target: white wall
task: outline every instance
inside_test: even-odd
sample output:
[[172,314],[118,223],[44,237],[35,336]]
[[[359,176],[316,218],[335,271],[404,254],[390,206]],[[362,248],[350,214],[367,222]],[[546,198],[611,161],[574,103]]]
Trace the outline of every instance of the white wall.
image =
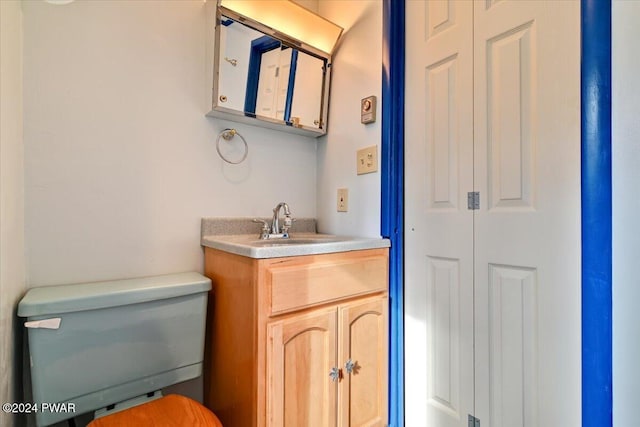
[[[307,217],[316,215],[316,140],[309,138],[204,117],[210,106],[211,77],[206,71],[205,2],[195,1],[131,1],[75,2],[61,7],[42,2],[24,2],[24,118],[27,278],[30,286],[148,275],[190,270],[202,271],[203,256],[199,243],[200,218],[204,216],[268,216],[278,201],[288,201],[294,216]],[[250,148],[248,160],[239,166],[226,165],[216,154],[215,139],[224,127],[235,127],[245,136]]]
[[[239,23],[235,22],[228,26],[221,26],[220,39],[220,45],[225,47],[216,51],[216,53],[219,57],[219,94],[226,96],[227,99],[223,106],[230,109],[238,111],[244,111],[246,94],[246,84],[248,76],[250,56],[251,51],[250,47],[252,41],[262,36],[262,33]],[[236,60],[235,65],[225,59]]]
[[[25,288],[24,271],[24,210],[22,108],[22,15],[20,1],[0,1],[0,168],[0,403],[18,401],[16,380],[19,376],[21,359],[14,356],[21,342],[14,340],[15,316],[16,303],[21,298]],[[12,424],[13,416],[0,412],[0,425],[7,426]]]
[[637,188],[640,177],[638,170],[640,163],[640,122],[637,117],[640,112],[640,81],[637,76],[640,71],[640,58],[637,54],[637,42],[640,38],[640,2],[614,0],[613,5],[613,42],[612,59],[613,143],[613,352],[613,399],[614,425],[621,427],[638,425],[637,409],[640,392],[640,323],[637,306],[640,301],[640,278],[637,267],[640,256],[640,228],[638,220],[640,209],[640,200],[637,196]]
[[[356,150],[376,144],[380,153],[381,136],[382,34],[382,1],[356,1],[324,0],[319,3],[319,13],[343,27],[345,31],[333,59],[332,88],[329,111],[328,134],[318,140],[318,152],[317,216],[319,231],[330,233],[376,237],[380,235],[380,172],[356,176]],[[365,125],[360,123],[360,100],[370,95],[376,95],[378,99],[377,118],[376,123]],[[349,188],[349,212],[337,213],[337,188]]]
[[[286,200],[297,217],[320,216],[327,232],[376,236],[379,232],[379,173],[355,177],[355,149],[380,143],[380,110],[377,124],[360,125],[359,99],[372,94],[380,98],[382,3],[300,0],[303,5],[320,12],[344,26],[347,31],[336,57],[329,137],[321,139],[322,152],[316,157],[317,140],[204,117],[211,104],[210,46],[205,41],[210,32],[205,11],[212,2],[180,1],[78,1],[62,6],[39,1],[20,2],[2,1],[2,278],[0,296],[2,303],[2,372],[11,372],[14,327],[7,324],[27,284],[36,286],[138,276],[188,270],[202,270],[202,251],[198,242],[201,216],[268,216],[277,202]],[[216,155],[215,138],[225,127],[235,127],[245,136],[250,148],[248,160],[237,167],[226,164]],[[350,213],[338,215],[335,211],[335,188],[344,186],[351,188]],[[10,401],[11,376],[3,375],[0,392],[1,401]],[[326,205],[322,214],[316,211],[316,203]]]

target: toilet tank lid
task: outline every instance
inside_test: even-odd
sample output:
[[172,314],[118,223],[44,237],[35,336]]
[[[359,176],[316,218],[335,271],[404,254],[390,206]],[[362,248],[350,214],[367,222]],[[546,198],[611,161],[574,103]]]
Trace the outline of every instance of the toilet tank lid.
[[170,298],[205,292],[211,290],[211,280],[203,275],[192,272],[119,280],[30,288],[18,305],[18,317],[30,317],[89,310],[126,305]]

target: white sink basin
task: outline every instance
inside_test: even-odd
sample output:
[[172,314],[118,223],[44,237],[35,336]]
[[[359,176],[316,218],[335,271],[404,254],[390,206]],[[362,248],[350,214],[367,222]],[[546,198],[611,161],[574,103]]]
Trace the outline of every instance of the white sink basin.
[[284,246],[291,245],[332,243],[347,239],[338,236],[318,234],[312,236],[302,237],[274,238],[253,241],[249,244],[261,247],[268,246]]
[[260,240],[255,234],[245,235],[216,235],[204,236],[201,243],[204,246],[252,258],[270,258],[290,256],[307,255],[389,247],[391,242],[387,239],[375,238],[364,238],[311,233],[302,233],[296,234],[292,233],[289,238],[275,238]]

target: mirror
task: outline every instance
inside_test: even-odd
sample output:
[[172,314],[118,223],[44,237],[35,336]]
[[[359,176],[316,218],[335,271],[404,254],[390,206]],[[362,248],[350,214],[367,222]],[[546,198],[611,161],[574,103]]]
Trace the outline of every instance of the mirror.
[[330,75],[330,55],[312,48],[279,32],[218,6],[216,15],[213,96],[212,110],[208,115],[238,122],[267,127],[310,136],[320,136],[326,134]]

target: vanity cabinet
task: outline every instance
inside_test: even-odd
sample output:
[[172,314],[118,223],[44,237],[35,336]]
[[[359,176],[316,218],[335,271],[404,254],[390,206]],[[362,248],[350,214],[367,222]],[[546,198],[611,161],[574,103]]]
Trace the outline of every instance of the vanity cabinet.
[[205,247],[205,274],[213,280],[213,287],[210,296],[205,357],[205,404],[215,412],[226,427],[265,426],[384,426],[387,420],[388,286],[388,249],[371,249],[339,253],[266,259],[253,259]]
[[387,374],[386,351],[387,343],[386,338],[387,298],[380,296],[309,313],[269,324],[268,340],[269,344],[267,374],[269,378],[267,411],[270,416],[267,426],[328,426],[335,425],[344,426],[383,426],[386,421],[386,378]]

